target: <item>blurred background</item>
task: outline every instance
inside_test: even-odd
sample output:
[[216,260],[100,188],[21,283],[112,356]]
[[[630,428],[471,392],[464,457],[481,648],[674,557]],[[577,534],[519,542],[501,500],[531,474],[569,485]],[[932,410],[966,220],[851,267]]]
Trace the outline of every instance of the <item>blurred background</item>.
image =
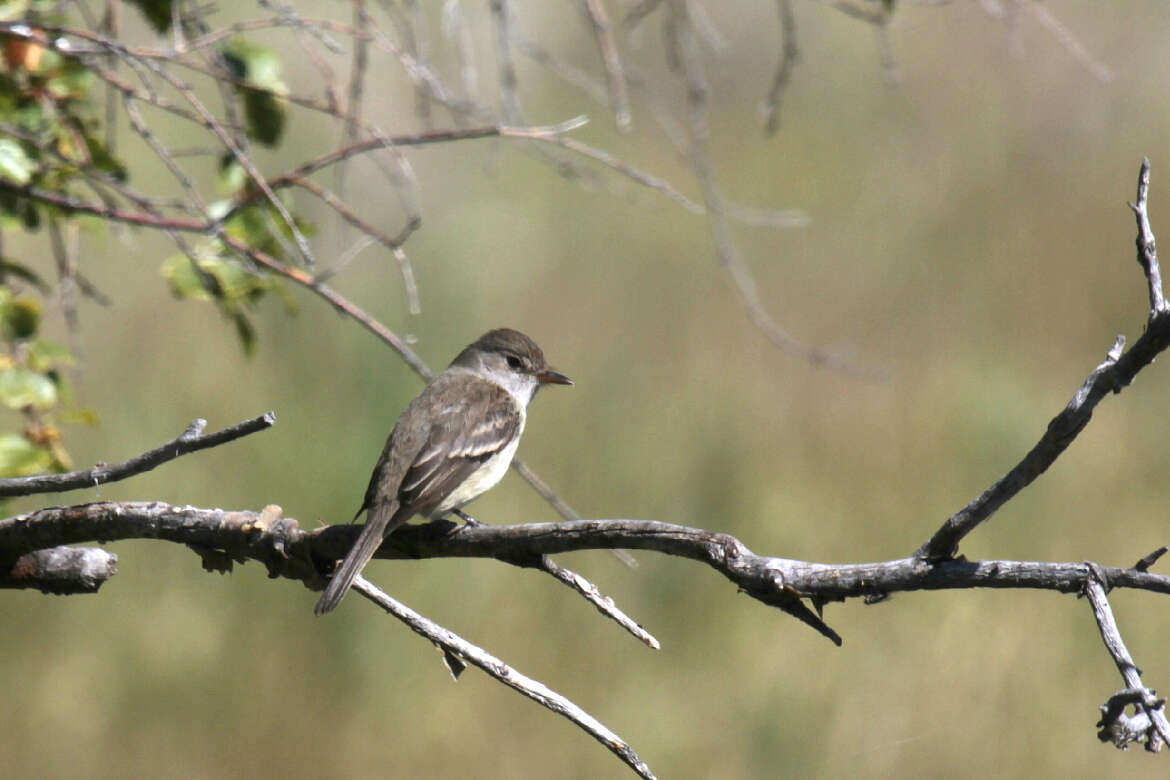
[[[732,223],[733,238],[771,314],[803,342],[846,357],[865,377],[813,366],[776,348],[753,326],[727,272],[717,263],[709,223],[658,194],[592,165],[592,176],[562,178],[546,160],[514,141],[486,140],[407,150],[419,184],[423,226],[407,245],[421,296],[421,314],[410,315],[394,258],[371,249],[332,282],[439,368],[485,329],[507,324],[531,334],[576,385],[536,399],[520,454],[584,517],[654,518],[733,534],[756,552],[824,562],[862,562],[909,555],[941,522],[1010,468],[1041,435],[1120,332],[1134,340],[1142,331],[1149,302],[1134,252],[1131,199],[1144,155],[1153,165],[1151,212],[1155,233],[1170,235],[1170,16],[1160,1],[898,4],[884,36],[825,3],[796,3],[800,59],[783,99],[779,133],[767,136],[758,111],[778,61],[779,28],[773,3],[704,4],[717,38],[702,46],[711,88],[714,175],[734,204],[769,210],[802,209],[810,220],[798,229]],[[1119,752],[1095,738],[1098,706],[1122,685],[1084,601],[1043,591],[904,593],[873,607],[855,601],[827,607],[826,618],[845,637],[842,649],[781,613],[743,596],[712,570],[690,561],[639,552],[632,570],[602,551],[563,556],[663,643],[651,652],[543,575],[486,561],[375,562],[366,575],[405,603],[573,699],[631,743],[661,778],[1165,776],[1164,756]],[[311,612],[317,595],[251,564],[207,575],[189,550],[158,542],[118,542],[119,573],[97,596],[4,595],[0,776],[560,778],[634,776],[590,737],[472,669],[456,684],[438,653],[360,598],[319,620]],[[99,490],[13,502],[6,513],[90,500],[151,500],[253,511],[276,503],[305,527],[349,521],[391,425],[422,382],[386,346],[306,292],[287,286],[294,317],[275,298],[258,307],[256,355],[246,358],[231,326],[205,304],[175,301],[157,269],[170,243],[146,231],[84,232],[80,263],[113,305],[81,307],[79,404],[95,410],[98,424],[66,429],[66,443],[78,465],[120,461],[177,435],[196,416],[216,428],[274,409],[274,429]],[[1130,564],[1167,541],[1167,441],[1170,439],[1166,367],[1156,363],[1120,396],[1106,398],[1088,428],[1049,472],[962,544],[967,557]],[[642,96],[650,94],[664,113],[686,117],[685,87],[667,68],[659,17],[622,39],[623,54],[645,74],[646,92],[634,93],[633,131],[617,130],[606,105],[518,57],[519,96],[533,124],[590,117],[574,135],[702,200],[687,161],[671,145]],[[1120,591],[1112,599],[1124,635],[1150,686],[1170,686],[1166,597]],[[525,31],[557,56],[602,79],[596,45],[578,8],[523,2],[513,9]],[[424,128],[408,80],[386,52],[372,51],[367,117],[390,133]],[[558,518],[515,474],[473,506],[476,518],[496,525]],[[274,175],[339,143],[337,126],[308,113],[292,113],[292,140],[259,160]],[[350,168],[351,201],[386,232],[397,231],[404,216],[384,177],[360,160]],[[495,104],[492,32],[485,9],[465,8],[479,58],[485,102]],[[260,36],[283,54],[284,81],[298,89],[317,77],[287,33]],[[311,200],[298,200],[319,228],[312,245],[322,258],[344,250],[335,219]],[[46,257],[45,235],[5,233],[5,254]],[[346,15],[342,3],[297,3],[306,16]],[[269,13],[243,5],[212,18],[217,25]],[[436,50],[444,49],[438,8],[425,8]]]

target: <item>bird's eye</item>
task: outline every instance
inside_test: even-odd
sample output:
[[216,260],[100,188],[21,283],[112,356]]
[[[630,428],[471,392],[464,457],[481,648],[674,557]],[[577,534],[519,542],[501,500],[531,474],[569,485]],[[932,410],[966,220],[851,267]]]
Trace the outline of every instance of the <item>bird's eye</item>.
[[505,357],[507,363],[510,368],[515,371],[519,371],[523,368],[523,364],[520,358],[511,354],[507,354]]

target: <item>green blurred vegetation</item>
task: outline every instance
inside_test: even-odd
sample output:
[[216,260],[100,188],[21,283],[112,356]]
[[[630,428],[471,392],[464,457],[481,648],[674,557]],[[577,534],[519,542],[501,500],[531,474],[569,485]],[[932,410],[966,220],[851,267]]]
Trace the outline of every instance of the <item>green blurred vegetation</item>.
[[[811,225],[793,230],[737,226],[734,234],[772,313],[797,335],[889,376],[873,382],[818,369],[775,350],[751,325],[713,251],[706,222],[608,172],[595,181],[568,181],[512,144],[483,141],[408,152],[422,191],[423,227],[407,244],[422,295],[422,315],[409,316],[394,258],[371,251],[332,284],[398,332],[417,335],[419,352],[436,368],[486,328],[508,324],[530,333],[577,386],[538,398],[520,453],[585,516],[654,518],[730,532],[759,553],[846,563],[902,556],[1024,454],[1120,333],[1139,334],[1147,305],[1129,209],[1141,156],[1153,159],[1153,229],[1170,235],[1170,71],[1164,3],[1044,3],[1117,77],[1100,85],[1049,35],[1022,17],[1017,38],[975,4],[898,5],[889,35],[902,83],[885,82],[873,30],[817,4],[797,5],[801,51],[776,138],[763,138],[756,111],[778,56],[772,5],[710,6],[728,50],[713,71],[713,153],[724,192],[743,205],[807,210]],[[664,642],[660,652],[646,650],[547,577],[479,560],[373,564],[368,575],[400,599],[573,699],[628,740],[662,778],[1164,776],[1163,756],[1119,752],[1095,741],[1096,707],[1121,685],[1083,601],[1030,591],[902,594],[881,605],[829,605],[826,618],[846,639],[839,651],[798,623],[743,596],[698,563],[643,554],[630,571],[602,552],[564,557]],[[474,671],[452,684],[433,649],[356,598],[328,619],[312,618],[314,595],[248,564],[227,577],[205,574],[189,550],[147,541],[115,544],[120,574],[96,596],[63,598],[5,592],[0,777],[630,777],[594,740]],[[175,249],[162,236],[126,228],[83,233],[83,270],[113,305],[83,301],[73,396],[101,420],[65,431],[74,463],[117,462],[176,435],[196,416],[218,427],[274,408],[275,429],[91,492],[11,502],[9,511],[102,498],[256,509],[275,502],[305,526],[349,520],[391,424],[421,383],[387,348],[301,290],[284,290],[300,311],[292,318],[278,301],[218,300],[232,322],[245,304],[257,347],[246,357],[234,330],[204,306],[175,300],[158,267]],[[1119,397],[1109,398],[1057,466],[963,544],[967,556],[1130,564],[1165,541],[1170,407],[1164,364],[1155,364]],[[600,107],[521,60],[522,97],[534,123],[589,113],[594,121],[576,134],[693,193],[685,167],[644,110],[635,111],[635,133],[620,137]],[[1115,592],[1113,601],[1125,638],[1152,687],[1168,685],[1166,600],[1155,595]],[[286,145],[259,157],[273,174],[336,142],[336,128],[294,112],[283,126]],[[556,519],[519,479],[510,476],[472,511],[492,524]],[[531,32],[587,68],[597,55],[585,29],[544,8],[518,10]],[[376,170],[351,167],[352,200],[389,231],[403,218]],[[410,86],[397,79],[368,96],[372,121],[385,128],[413,127]],[[44,258],[36,272],[53,277],[44,235],[4,231],[4,258]],[[341,251],[332,215],[300,199],[320,257]],[[313,65],[288,49],[283,83],[312,83]],[[49,298],[37,332],[66,343],[59,306]],[[142,143],[124,131],[124,155],[165,176]],[[657,32],[644,30],[640,61],[662,63]],[[652,67],[672,102],[682,89]],[[297,4],[324,16],[338,4]],[[376,52],[372,68],[401,72]]]

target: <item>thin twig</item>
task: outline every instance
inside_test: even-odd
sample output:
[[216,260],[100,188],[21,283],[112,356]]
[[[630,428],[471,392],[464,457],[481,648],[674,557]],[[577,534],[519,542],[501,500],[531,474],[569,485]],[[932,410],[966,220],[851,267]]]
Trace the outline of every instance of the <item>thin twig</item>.
[[415,316],[421,315],[421,301],[412,265],[408,256],[402,246],[390,249],[398,264],[400,274],[403,280],[404,292],[406,296],[408,311]]
[[1113,80],[1113,72],[1109,67],[1093,57],[1077,36],[1054,15],[1051,10],[1035,0],[1024,0],[1021,4],[1029,11],[1042,27],[1048,30],[1073,58],[1081,64],[1099,83],[1106,84]]
[[266,179],[243,147],[235,141],[228,131],[204,105],[190,86],[150,60],[143,61],[161,78],[184,97],[195,111],[207,123],[207,127],[212,131],[261,192],[289,230],[303,259],[308,267],[312,267],[317,263],[307,240],[284,204],[270,187]]
[[635,637],[652,649],[660,649],[660,642],[639,624],[616,607],[612,598],[603,595],[597,586],[582,576],[555,563],[550,556],[538,554],[526,555],[503,559],[514,565],[543,571],[574,590],[595,606],[601,614],[613,620]]
[[777,0],[781,39],[781,49],[779,61],[766,101],[763,108],[766,132],[773,135],[779,128],[779,110],[783,94],[790,80],[799,56],[795,17],[791,0]]
[[462,89],[466,100],[473,101],[478,88],[478,73],[475,62],[473,32],[464,15],[460,0],[443,0],[441,30],[454,47]]
[[[582,516],[569,504],[520,458],[512,458],[511,468],[523,479],[559,514],[566,520],[571,522],[582,521]],[[637,568],[637,560],[625,550],[615,548],[611,551],[622,563],[631,568]]]
[[[354,41],[353,63],[350,73],[347,104],[344,108],[345,122],[343,133],[343,145],[349,145],[356,142],[361,124],[362,108],[369,57],[369,39],[364,37]],[[373,24],[365,0],[354,0],[353,9],[355,28],[362,29]],[[342,165],[336,168],[334,174],[335,188],[343,199],[347,194],[347,166]]]
[[609,87],[609,95],[617,126],[621,131],[627,131],[631,128],[632,116],[623,69],[612,25],[602,0],[581,0],[587,17],[591,25],[602,59]]
[[689,0],[672,0],[668,3],[667,28],[670,34],[670,49],[678,59],[687,93],[690,135],[688,157],[697,182],[702,192],[709,224],[719,263],[726,269],[753,323],[776,347],[800,357],[815,366],[822,366],[853,375],[864,376],[872,374],[860,370],[844,359],[827,351],[806,345],[781,326],[764,305],[754,278],[735,245],[727,220],[725,199],[716,182],[707,147],[710,133],[709,118],[709,85],[698,48],[696,31]]
[[517,125],[524,124],[523,114],[517,93],[518,81],[512,56],[511,16],[509,0],[490,0],[489,4],[495,36],[498,77],[498,84],[501,112],[506,124]]
[[[347,222],[374,241],[391,250],[399,249],[421,225],[421,219],[416,218],[408,220],[406,224],[396,236],[391,236],[359,217],[342,198],[307,178],[290,179],[290,183],[310,192],[323,201]],[[333,269],[328,275],[335,275],[337,271]],[[237,205],[232,211],[238,211]]]
[[135,476],[183,455],[224,444],[272,426],[276,420],[274,411],[262,415],[210,434],[202,434],[207,420],[197,419],[178,437],[163,445],[119,464],[98,464],[88,470],[59,474],[0,479],[0,498],[89,488]]
[[[77,264],[76,225],[71,223],[63,229],[57,217],[51,216],[47,221],[50,240],[58,276],[58,295],[65,321],[70,350],[76,360],[81,360],[80,322],[77,308],[76,293],[78,286],[76,282]],[[68,231],[70,236],[68,241],[62,231]]]
[[405,624],[413,631],[459,659],[477,667],[496,680],[569,720],[594,738],[612,752],[640,776],[649,779],[655,777],[649,768],[625,741],[568,699],[539,682],[524,675],[486,651],[424,617],[379,589],[359,574],[352,585],[355,590]]

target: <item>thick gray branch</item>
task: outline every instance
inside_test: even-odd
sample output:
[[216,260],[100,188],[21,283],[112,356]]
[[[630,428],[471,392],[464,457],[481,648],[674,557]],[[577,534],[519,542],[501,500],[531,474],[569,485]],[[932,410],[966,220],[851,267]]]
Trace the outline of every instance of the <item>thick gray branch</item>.
[[[824,603],[853,597],[874,601],[901,591],[983,588],[1020,588],[1080,592],[1094,574],[1085,563],[950,560],[931,565],[915,557],[872,563],[850,564],[814,563],[756,554],[731,535],[655,521],[625,520],[588,520],[572,522],[460,527],[445,522],[404,526],[378,551],[377,558],[411,560],[435,557],[481,557],[515,563],[535,556],[581,550],[618,548],[653,551],[699,561],[716,570],[749,596],[782,609],[801,597]],[[272,576],[296,579],[318,589],[323,583],[319,571],[350,549],[361,527],[347,523],[303,532],[294,519],[282,517],[280,508],[272,505],[260,513],[174,506],[163,503],[101,503],[51,508],[0,520],[0,560],[12,560],[29,551],[63,544],[138,538],[152,538],[190,545],[202,554],[207,568],[230,568],[231,561],[260,560]],[[1099,567],[1112,586],[1170,594],[1170,577],[1132,568]]]

